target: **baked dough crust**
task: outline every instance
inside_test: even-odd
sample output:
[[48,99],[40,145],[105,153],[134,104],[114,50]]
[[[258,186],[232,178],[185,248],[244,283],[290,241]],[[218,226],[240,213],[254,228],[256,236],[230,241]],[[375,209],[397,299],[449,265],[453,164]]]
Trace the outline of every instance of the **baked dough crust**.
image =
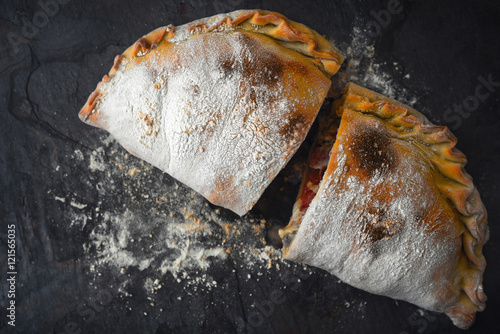
[[347,86],[336,113],[342,118],[327,170],[316,194],[298,227],[282,229],[281,234],[284,239],[283,258],[323,268],[347,283],[370,292],[404,300],[433,311],[445,312],[459,328],[469,328],[474,321],[476,312],[485,309],[486,296],[482,286],[482,277],[486,264],[482,248],[488,238],[487,213],[470,175],[464,170],[467,158],[455,148],[458,139],[445,127],[433,125],[421,114],[409,107],[352,83]]
[[227,208],[242,216],[250,210],[270,183],[300,146],[311,126],[330,87],[330,76],[337,72],[344,58],[331,43],[314,31],[279,14],[260,10],[243,10],[202,19],[178,27],[168,26],[157,29],[141,38],[116,59],[110,72],[98,85],[78,115],[87,123],[107,130],[131,153],[156,166],[200,193],[213,203]]

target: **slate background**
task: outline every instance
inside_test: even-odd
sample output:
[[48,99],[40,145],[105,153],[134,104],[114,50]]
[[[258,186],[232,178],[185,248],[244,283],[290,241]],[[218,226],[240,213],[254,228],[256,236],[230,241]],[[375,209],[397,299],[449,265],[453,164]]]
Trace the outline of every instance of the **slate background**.
[[[147,271],[133,270],[127,273],[133,298],[127,298],[117,291],[121,277],[116,270],[108,269],[97,275],[88,269],[94,252],[85,253],[82,247],[99,218],[97,206],[112,211],[127,207],[149,220],[152,203],[135,203],[120,185],[134,180],[114,179],[117,186],[102,194],[91,185],[107,180],[104,173],[90,173],[87,161],[93,150],[104,146],[105,132],[87,126],[78,120],[77,113],[97,83],[112,65],[113,58],[145,33],[168,24],[178,25],[203,17],[242,8],[259,8],[277,11],[316,30],[334,40],[342,50],[347,50],[355,27],[368,27],[376,21],[369,11],[385,10],[389,1],[209,1],[96,1],[61,0],[56,10],[52,7],[47,23],[39,13],[43,8],[35,1],[3,1],[0,5],[0,273],[0,331],[15,332],[6,323],[6,225],[16,223],[18,262],[16,331],[24,333],[225,333],[244,332],[267,333],[460,333],[445,316],[421,311],[413,305],[366,293],[337,282],[335,278],[319,270],[293,265],[270,269],[261,280],[243,278],[254,274],[237,254],[227,261],[211,266],[207,272],[219,282],[219,288],[194,293],[167,275],[162,277],[164,288],[156,292],[154,307],[140,285]],[[500,83],[500,3],[496,1],[401,1],[402,13],[392,16],[378,34],[364,32],[375,47],[373,57],[394,79],[393,85],[407,90],[418,97],[415,107],[436,123],[448,125],[459,139],[458,147],[470,159],[466,170],[473,176],[489,214],[490,240],[483,249],[488,265],[484,277],[484,287],[489,298],[486,311],[478,314],[476,323],[467,333],[498,333],[500,270],[499,228],[500,146],[499,86],[466,117],[445,111],[475,94],[481,76]],[[276,180],[248,217],[269,218],[267,243],[277,246],[272,227],[286,224],[298,182],[286,182],[286,175],[293,172],[289,166]],[[142,179],[137,194],[169,192],[174,186],[180,187],[181,198],[191,192],[154,168],[147,178]],[[88,205],[83,210],[95,219],[82,230],[69,228],[70,197]],[[280,301],[260,319],[252,303],[271,299],[273,291],[280,291]],[[38,18],[40,27],[36,32],[23,31],[23,25]],[[290,166],[300,162],[306,155],[310,137]],[[237,225],[239,218],[223,210],[223,219]],[[125,154],[119,146],[112,144],[113,153],[106,145],[106,154]],[[83,152],[85,160],[70,159],[76,148]],[[242,236],[242,241],[254,245],[258,243],[253,236]],[[54,194],[68,195],[66,203],[54,200]],[[9,32],[22,37],[22,43],[15,45]],[[358,71],[367,71],[368,61],[362,58]],[[216,209],[198,198],[203,210]],[[132,157],[126,163],[139,166],[141,162]],[[364,305],[361,312],[345,303]],[[299,284],[283,277],[303,278]],[[95,305],[93,313],[87,306]]]

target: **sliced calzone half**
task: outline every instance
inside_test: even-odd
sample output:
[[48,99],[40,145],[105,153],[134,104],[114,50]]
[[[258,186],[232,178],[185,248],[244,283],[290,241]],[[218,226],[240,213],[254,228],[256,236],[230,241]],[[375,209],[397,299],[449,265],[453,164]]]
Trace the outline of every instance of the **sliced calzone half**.
[[486,264],[481,250],[488,237],[487,214],[471,178],[464,170],[466,157],[454,147],[457,140],[446,127],[433,125],[423,116],[411,108],[354,84],[349,84],[338,104],[337,115],[341,118],[339,126],[334,120],[332,127],[323,129],[316,148],[311,155],[310,163],[289,225],[281,230],[284,258],[325,269],[346,283],[369,292],[407,301],[432,311],[445,312],[459,328],[468,328],[474,322],[476,312],[484,310],[486,298],[482,285],[482,277]]
[[131,153],[159,168],[203,195],[211,202],[243,215],[249,211],[270,183],[300,146],[316,116],[330,87],[330,78],[340,67],[343,57],[331,43],[314,31],[277,13],[256,10],[232,12],[203,19],[179,27],[169,26],[157,29],[143,37],[116,59],[111,71],[98,85],[79,114],[80,118],[87,123],[107,130]]

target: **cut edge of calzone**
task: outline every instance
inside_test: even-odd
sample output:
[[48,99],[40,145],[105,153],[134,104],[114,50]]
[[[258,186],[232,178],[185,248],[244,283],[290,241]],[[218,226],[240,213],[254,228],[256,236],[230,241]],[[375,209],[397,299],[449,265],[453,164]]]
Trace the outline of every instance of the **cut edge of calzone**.
[[286,164],[305,138],[330,88],[330,76],[337,72],[344,58],[332,43],[308,27],[289,20],[281,14],[259,10],[241,10],[202,19],[177,27],[171,25],[157,29],[146,35],[116,58],[113,67],[98,85],[78,115],[82,121],[109,131],[124,148],[134,155],[161,169],[201,194],[211,202],[243,215],[250,210],[273,179]]
[[342,120],[330,120],[331,126],[323,127],[313,151],[289,225],[280,230],[284,258],[325,269],[347,283],[369,292],[407,301],[429,310],[446,313],[457,327],[468,328],[473,324],[476,312],[484,310],[486,299],[482,284],[482,277],[486,264],[482,248],[488,238],[487,213],[471,177],[464,169],[466,162],[465,155],[455,148],[457,140],[447,127],[433,125],[421,114],[412,108],[350,82],[345,90],[342,99],[336,102],[336,113]]

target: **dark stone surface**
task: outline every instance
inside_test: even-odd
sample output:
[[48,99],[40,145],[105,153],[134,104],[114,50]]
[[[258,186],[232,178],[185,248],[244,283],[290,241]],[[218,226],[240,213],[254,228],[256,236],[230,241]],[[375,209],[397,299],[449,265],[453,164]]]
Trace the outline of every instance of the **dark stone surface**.
[[[276,227],[287,224],[310,138],[248,216],[240,219],[230,212],[219,210],[165,174],[130,156],[103,131],[80,123],[76,115],[97,83],[113,64],[113,58],[147,32],[167,24],[179,25],[202,17],[243,8],[259,8],[277,11],[333,39],[352,61],[335,80],[337,85],[349,79],[413,105],[435,123],[449,126],[459,139],[458,148],[469,157],[467,171],[472,175],[489,212],[490,240],[483,249],[488,263],[483,282],[489,303],[468,333],[496,333],[500,294],[499,241],[500,137],[499,95],[500,87],[500,7],[498,1],[404,1],[389,16],[389,1],[207,1],[99,1],[57,0],[32,1],[3,1],[0,10],[0,260],[0,331],[30,333],[327,333],[460,333],[444,315],[427,313],[412,305],[359,291],[320,270],[264,257],[277,246]],[[7,225],[16,225],[16,328],[7,325]],[[182,257],[183,250],[188,252],[182,271],[167,266]],[[207,268],[195,261],[198,249],[206,253]],[[465,103],[472,110],[454,111],[454,104]],[[209,254],[221,246],[227,256]],[[484,87],[484,80],[496,82],[492,87]],[[476,93],[483,96],[474,106]]]

